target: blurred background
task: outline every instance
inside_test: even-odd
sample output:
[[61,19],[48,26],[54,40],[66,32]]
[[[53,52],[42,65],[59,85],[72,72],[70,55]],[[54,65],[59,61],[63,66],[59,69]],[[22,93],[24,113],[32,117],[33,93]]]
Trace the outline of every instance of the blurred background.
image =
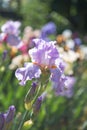
[[[23,37],[24,33],[24,29],[28,26],[32,28],[34,32],[34,30],[41,30],[44,26],[45,25],[51,21],[56,25],[56,33],[49,36],[49,39],[53,40],[57,40],[58,46],[59,47],[63,48],[66,53],[67,53],[67,58],[64,59],[67,63],[69,66],[65,73],[73,76],[77,79],[74,85],[74,92],[72,97],[67,97],[55,96],[53,92],[49,90],[49,92],[47,98],[42,105],[41,109],[39,113],[34,119],[34,125],[23,128],[23,130],[30,130],[28,129],[37,130],[87,130],[87,0],[0,0],[0,28],[1,28],[3,24],[9,20],[18,21],[22,22],[21,23],[20,31],[20,36]],[[16,67],[10,66],[13,62],[12,61],[14,57],[18,56],[22,52],[18,52],[18,50],[10,48],[10,49],[0,43],[0,111],[6,111],[11,104],[14,104],[16,107],[16,113],[19,119],[21,118],[21,113],[24,112],[24,98],[28,90],[29,85],[30,87],[30,83],[29,81],[25,87],[21,87],[18,82],[15,76],[15,69],[19,66],[18,63]],[[2,60],[3,53],[5,49],[11,50],[8,54],[5,60]],[[63,40],[64,35],[68,35],[66,30],[66,34],[64,33],[65,29],[69,31],[68,42],[67,41],[66,43],[67,39]],[[75,57],[78,51],[79,56],[80,57],[78,57],[72,61],[72,59],[75,53]],[[73,40],[76,45],[73,50],[72,48]],[[77,38],[81,41],[77,42],[75,41],[74,40]],[[70,50],[74,52],[73,54],[67,52]],[[22,65],[26,59],[22,59]],[[14,127],[12,130],[16,130]],[[50,86],[49,84],[49,88],[50,90]],[[68,47],[68,51],[67,50]]]
[[[22,21],[23,26],[27,25],[27,24],[32,26],[36,28],[36,27],[40,27],[39,28],[44,24],[49,21],[52,20],[56,23],[58,27],[58,31],[63,31],[61,30],[65,28],[63,27],[71,27],[73,29],[78,30],[82,33],[86,33],[87,25],[87,1],[85,0],[51,0],[46,1],[46,0],[12,0],[0,0],[0,14],[1,18],[6,19],[11,19],[18,20],[18,19]],[[36,21],[37,19],[37,23]]]

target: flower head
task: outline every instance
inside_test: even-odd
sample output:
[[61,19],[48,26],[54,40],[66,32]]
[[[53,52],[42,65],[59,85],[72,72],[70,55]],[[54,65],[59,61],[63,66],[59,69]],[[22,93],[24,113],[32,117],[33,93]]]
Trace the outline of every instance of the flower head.
[[54,92],[55,90],[55,94],[58,96],[62,96],[71,97],[73,94],[73,88],[76,81],[75,77],[73,77],[61,75],[60,79],[59,79],[57,83],[56,81],[51,83],[53,83],[53,87],[52,85]]
[[41,38],[46,41],[50,41],[50,39],[48,37],[49,35],[57,33],[56,32],[56,25],[52,22],[50,22],[48,23],[42,27],[41,32]]
[[2,24],[1,30],[3,33],[15,35],[17,36],[18,35],[20,31],[19,30],[20,25],[21,27],[21,23],[19,21],[15,21],[9,20],[11,21],[7,21],[3,26]]
[[[25,84],[27,80],[32,80],[32,78],[39,78],[40,80],[40,82],[44,82],[48,80],[49,79],[50,79],[53,85],[53,87],[55,91],[56,95],[62,95],[64,96],[66,91],[65,90],[67,89],[68,90],[68,87],[66,88],[67,84],[67,82],[68,78],[64,75],[64,69],[65,65],[61,58],[57,49],[54,43],[55,42],[48,42],[44,41],[41,39],[38,39],[34,40],[34,41],[36,45],[35,47],[30,50],[29,49],[29,53],[32,63],[29,63],[25,64],[25,66],[16,70],[16,74],[15,72],[17,78],[19,79],[17,80],[21,80],[20,84],[22,85],[26,85]],[[68,91],[67,91],[68,94],[69,91]]]
[[74,41],[75,42],[75,46],[79,46],[83,43],[82,42],[80,38],[75,38]]
[[29,49],[29,54],[31,58],[32,62],[40,66],[41,67],[46,67],[51,68],[55,66],[55,62],[58,57],[59,59],[59,54],[54,44],[54,42],[46,42],[40,39],[41,40],[37,40],[36,38],[36,42],[35,42],[37,46],[30,50]]
[[22,24],[18,21],[14,21],[10,20],[11,21],[7,21],[4,25],[2,25],[1,29],[2,33],[0,35],[0,42],[6,42],[8,45],[17,47],[18,49],[22,44],[21,40],[19,36],[20,31],[19,28],[21,25]]
[[[61,61],[60,56],[58,50],[57,50],[55,45],[54,42],[47,42],[41,39],[36,39],[35,41],[34,39],[34,43],[37,45],[35,47],[29,50],[29,55],[31,59],[32,63],[27,63],[24,67],[20,68],[17,69],[15,74],[19,81],[20,80],[21,80],[20,84],[22,85],[26,85],[25,84],[27,80],[32,80],[32,78],[40,78],[41,73],[43,75],[44,75],[45,78],[43,78],[47,80],[46,78],[50,77],[50,73],[46,73],[47,69],[49,71],[47,72],[52,72],[53,70],[51,69],[55,69],[55,72],[57,67],[59,69],[58,73],[60,73],[64,71],[64,68],[62,60]],[[43,74],[44,73],[46,74]]]

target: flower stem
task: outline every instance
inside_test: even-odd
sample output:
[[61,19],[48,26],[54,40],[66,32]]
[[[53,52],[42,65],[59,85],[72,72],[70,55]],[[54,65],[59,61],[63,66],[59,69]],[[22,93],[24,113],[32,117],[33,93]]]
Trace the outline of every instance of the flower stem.
[[18,130],[22,130],[21,129],[25,120],[27,113],[28,115],[28,110],[26,110],[24,114],[20,124],[18,128]]

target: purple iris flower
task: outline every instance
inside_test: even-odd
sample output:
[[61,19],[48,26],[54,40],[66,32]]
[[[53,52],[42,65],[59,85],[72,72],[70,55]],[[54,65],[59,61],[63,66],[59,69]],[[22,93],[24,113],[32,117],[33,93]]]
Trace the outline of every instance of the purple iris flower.
[[48,23],[42,27],[41,32],[41,38],[46,41],[50,41],[50,39],[48,37],[49,35],[57,33],[56,32],[56,24],[55,26],[54,22],[50,22]]
[[[44,72],[42,71],[48,69],[51,73],[52,71],[52,69],[56,71],[56,68],[59,68],[59,73],[60,75],[63,69],[64,69],[62,63],[62,61],[60,59],[59,53],[54,44],[54,42],[46,42],[40,39],[38,40],[36,39],[37,44],[36,45],[33,49],[29,50],[29,54],[31,58],[32,63],[27,63],[24,67],[20,68],[17,69],[15,73],[15,74],[18,79],[18,80],[22,81],[20,83],[21,85],[25,85],[26,81],[28,80],[32,80],[32,78],[39,78],[41,74],[42,73]],[[50,73],[49,76],[50,78]]]
[[18,79],[18,80],[22,81],[20,83],[20,85],[25,85],[27,80],[32,80],[34,78],[39,78],[41,73],[41,71],[38,66],[32,63],[25,63],[24,67],[20,68],[17,69],[15,73],[15,75]]
[[[63,95],[63,91],[65,90],[65,86],[67,86],[67,79],[65,75],[64,74],[64,63],[63,63],[61,58],[60,57],[58,50],[56,48],[55,44],[52,44],[55,42],[47,42],[40,39],[41,40],[37,39],[39,40],[36,39],[35,44],[36,42],[36,46],[30,50],[29,49],[29,53],[32,63],[27,63],[24,67],[20,68],[17,69],[15,74],[18,79],[18,80],[22,81],[20,83],[21,85],[25,85],[27,80],[32,80],[32,78],[40,78],[41,74],[44,75],[44,80],[48,80],[49,78],[53,84],[53,87],[58,95]],[[48,70],[48,73],[45,72]],[[46,81],[41,81],[44,82]],[[46,76],[46,79],[45,78]]]
[[20,37],[19,36],[20,30],[19,29],[21,25],[22,24],[18,21],[14,21],[10,20],[11,21],[7,21],[1,28],[2,33],[0,35],[0,41],[3,42],[3,41],[10,45],[10,46],[14,46],[18,48],[19,47],[20,47],[22,43]]
[[61,75],[60,79],[58,79],[57,83],[56,81],[51,83],[53,83],[53,85],[52,85],[54,92],[55,90],[55,93],[58,97],[60,95],[61,96],[65,96],[69,98],[70,97],[72,97],[73,93],[73,91],[74,85],[76,81],[75,77],[67,76]]
[[15,36],[19,35],[20,31],[19,30],[20,25],[21,27],[21,23],[19,21],[15,21],[9,20],[11,21],[7,21],[3,26],[2,24],[1,31],[4,33],[8,34],[17,35]]
[[46,42],[40,39],[41,40],[37,40],[36,38],[37,46],[30,50],[29,49],[29,54],[33,63],[34,63],[41,67],[45,67],[50,68],[55,67],[55,63],[56,59],[60,58],[59,57],[59,54],[57,49],[56,48],[54,44],[54,42]]
[[56,31],[56,24],[55,26],[54,22],[50,22],[46,24],[42,27],[41,32],[43,33],[41,34],[51,35],[49,34],[54,34]]

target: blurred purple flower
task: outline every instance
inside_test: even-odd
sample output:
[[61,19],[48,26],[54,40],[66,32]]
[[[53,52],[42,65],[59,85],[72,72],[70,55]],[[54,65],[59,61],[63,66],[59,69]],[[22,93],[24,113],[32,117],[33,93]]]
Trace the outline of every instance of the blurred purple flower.
[[52,34],[56,34],[56,25],[52,22],[50,22],[48,23],[42,27],[41,32],[41,38],[46,41],[50,41],[51,40],[47,37]]
[[81,39],[79,38],[75,38],[74,40],[75,46],[80,46],[82,43]]
[[11,21],[7,21],[4,25],[2,25],[1,29],[2,33],[0,35],[0,40],[1,42],[5,42],[11,46],[14,46],[18,48],[20,47],[22,43],[20,37],[18,36],[20,32],[19,28],[21,25],[22,24],[18,21],[14,21],[10,20]]
[[67,76],[67,83],[65,91],[64,89],[64,94],[63,95],[69,98],[73,96],[74,88],[74,86],[76,82],[76,78],[72,76]]
[[[54,90],[56,95],[60,95],[63,96],[64,90],[67,85],[67,79],[64,75],[60,75],[62,76],[56,81],[53,81],[52,84],[52,86]],[[56,77],[57,79],[57,74]]]
[[56,81],[51,83],[53,83],[53,87],[52,85],[54,92],[55,90],[55,93],[58,97],[60,95],[61,96],[65,96],[69,98],[70,97],[73,95],[73,88],[76,81],[75,77],[67,76],[66,77],[63,75],[61,75],[61,77],[58,81],[57,83]]
[[21,23],[19,21],[15,21],[9,20],[11,21],[7,21],[3,26],[2,24],[1,31],[4,33],[8,34],[17,35],[15,36],[19,35],[20,31],[19,30],[20,25],[21,27]]

